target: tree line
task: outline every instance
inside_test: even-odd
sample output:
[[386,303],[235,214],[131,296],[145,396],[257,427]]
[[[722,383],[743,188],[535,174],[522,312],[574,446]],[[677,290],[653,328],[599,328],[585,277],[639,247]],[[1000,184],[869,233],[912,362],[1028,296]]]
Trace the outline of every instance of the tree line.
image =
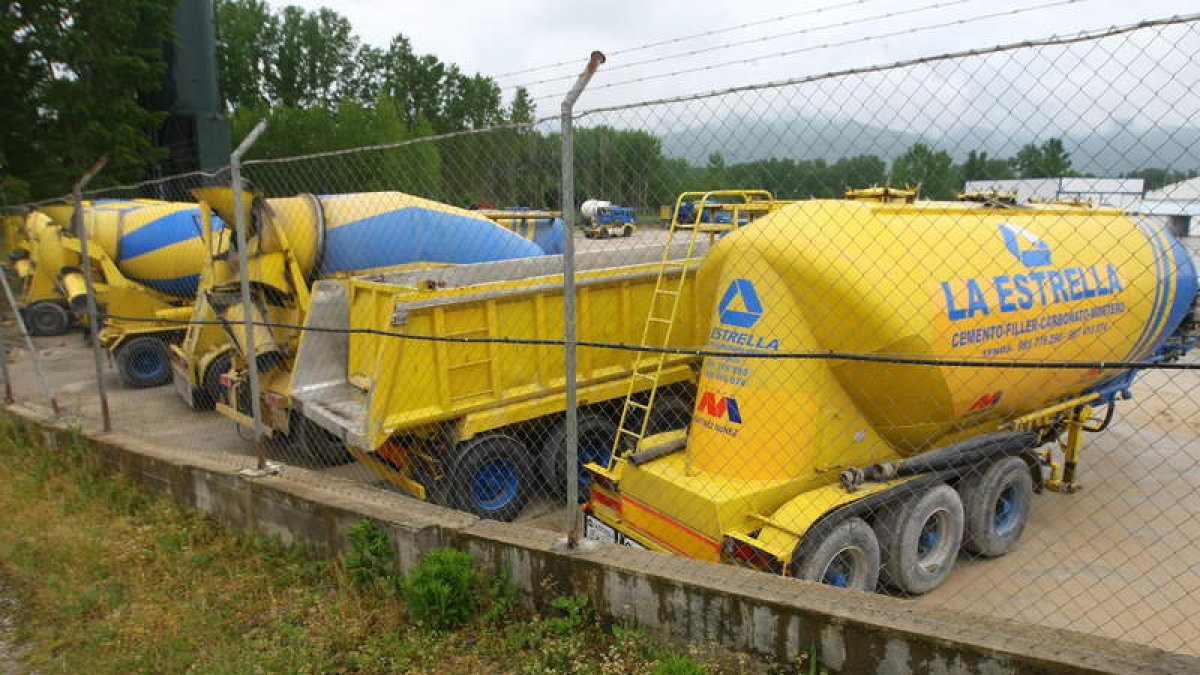
[[[446,133],[481,130],[477,133],[383,150],[319,158],[291,164],[247,167],[247,175],[261,188],[276,194],[398,189],[457,204],[557,206],[559,202],[559,135],[531,127],[535,109],[527,92],[520,88],[506,101],[498,84],[485,74],[469,74],[433,55],[418,53],[405,35],[397,34],[384,49],[365,43],[345,17],[330,9],[274,8],[263,0],[215,0],[219,86],[236,143],[262,118],[269,119],[269,129],[250,152],[250,159],[279,158],[356,147],[401,143]],[[111,161],[96,185],[135,182],[152,176],[164,152],[153,140],[163,120],[164,46],[170,39],[175,0],[9,1],[0,16],[0,60],[6,74],[0,83],[0,190],[7,204],[64,193],[92,160],[106,154]],[[661,139],[646,131],[599,126],[576,130],[576,194],[642,207],[668,203],[681,191],[739,187],[768,189],[783,197],[838,197],[846,187],[920,185],[924,197],[952,198],[966,180],[1078,175],[1060,138],[1027,145],[1007,159],[972,150],[961,163],[928,143],[916,143],[889,163],[875,154],[838,159],[775,158],[733,163],[714,153],[702,167],[665,154]],[[1148,190],[1196,174],[1150,168],[1129,175],[1146,178]]]

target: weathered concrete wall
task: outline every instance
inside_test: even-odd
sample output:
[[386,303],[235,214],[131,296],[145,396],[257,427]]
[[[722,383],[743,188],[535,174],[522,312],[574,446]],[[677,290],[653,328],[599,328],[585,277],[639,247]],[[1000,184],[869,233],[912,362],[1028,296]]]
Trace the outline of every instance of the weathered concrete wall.
[[[839,672],[901,674],[916,673],[1200,673],[1200,660],[1138,645],[950,611],[917,610],[896,598],[843,591],[748,570],[615,547],[567,551],[553,533],[512,524],[497,523],[356,484],[314,480],[310,472],[288,467],[282,476],[246,478],[229,463],[216,464],[175,449],[150,445],[129,436],[113,433],[82,438],[109,471],[125,473],[149,491],[185,504],[239,529],[305,543],[320,555],[335,556],[345,551],[347,529],[361,518],[372,518],[388,529],[404,570],[410,570],[424,552],[443,545],[469,550],[489,573],[506,572],[531,606],[544,607],[556,595],[584,593],[606,619],[635,622],[665,636],[749,652],[785,662],[816,644],[822,663]],[[39,418],[35,412],[13,406],[7,412],[52,451],[72,441],[73,433]]]

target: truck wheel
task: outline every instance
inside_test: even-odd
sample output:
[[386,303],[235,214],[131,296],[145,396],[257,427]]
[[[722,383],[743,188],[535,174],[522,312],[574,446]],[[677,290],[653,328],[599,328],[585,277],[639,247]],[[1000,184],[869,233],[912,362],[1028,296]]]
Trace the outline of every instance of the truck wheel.
[[646,433],[649,435],[687,428],[690,424],[694,403],[691,396],[678,392],[660,392],[657,396],[651,411]]
[[340,466],[354,461],[354,457],[341,440],[314,422],[301,415],[293,413],[291,419],[293,430],[294,447],[298,449],[304,461],[309,465],[320,468]]
[[450,474],[453,485],[453,496],[459,508],[483,518],[510,522],[518,515],[530,495],[531,479],[528,463],[528,450],[524,444],[508,436],[494,434],[467,441],[461,448]]
[[165,343],[156,337],[141,336],[130,339],[118,348],[115,356],[118,369],[124,383],[131,388],[146,388],[160,386],[170,382],[172,375],[169,358],[169,352]]
[[[617,432],[615,423],[604,416],[593,412],[582,412],[578,418],[578,465],[576,473],[578,482],[580,499],[587,499],[590,476],[583,468],[588,463],[607,465],[611,457],[612,444]],[[560,422],[551,432],[542,448],[543,474],[549,492],[560,498],[565,497],[567,488],[566,482],[567,478],[565,443],[566,435],[564,423]]]
[[220,381],[220,377],[229,371],[232,360],[232,351],[226,351],[217,356],[210,362],[203,375],[200,387],[198,387],[194,398],[196,410],[211,410],[215,408],[216,403],[223,400],[223,391]]
[[965,525],[963,548],[969,552],[986,557],[999,557],[1015,548],[1029,519],[1033,495],[1032,480],[1028,466],[1021,457],[1007,457],[988,466],[978,473],[964,477],[958,487],[964,505]]
[[954,565],[962,539],[964,517],[963,506],[958,493],[945,483],[912,495],[893,505],[887,506],[874,522],[874,530],[880,544],[881,556],[881,579],[885,585],[911,595],[925,594],[940,585]]
[[626,238],[631,237],[634,231],[634,225],[626,223],[623,227],[621,232],[621,236]]
[[50,301],[40,301],[32,304],[24,310],[24,319],[28,332],[34,336],[53,336],[60,335],[66,332],[70,326],[71,318],[66,309],[57,303]]
[[874,591],[878,581],[880,566],[880,549],[874,531],[862,518],[852,517],[841,523],[825,534],[816,546],[803,555],[797,555],[793,561],[793,575],[798,578],[816,581],[834,586],[870,592]]

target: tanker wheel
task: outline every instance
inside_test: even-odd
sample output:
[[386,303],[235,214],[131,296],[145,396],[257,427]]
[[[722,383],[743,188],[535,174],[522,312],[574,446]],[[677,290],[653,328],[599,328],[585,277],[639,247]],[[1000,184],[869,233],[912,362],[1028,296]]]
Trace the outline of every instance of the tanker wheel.
[[880,563],[880,549],[875,533],[867,523],[858,517],[852,517],[839,524],[820,537],[813,548],[803,551],[799,547],[793,557],[792,569],[793,576],[834,586],[870,592],[874,591],[879,579]]
[[529,450],[524,444],[511,437],[499,434],[491,434],[467,441],[461,445],[450,473],[453,505],[482,518],[510,522],[517,516],[530,496],[535,473],[529,469]]
[[634,225],[626,223],[623,227],[621,232],[621,236],[626,238],[631,237],[634,231]]
[[172,378],[169,351],[165,343],[156,337],[140,336],[129,340],[118,348],[115,356],[118,369],[124,383],[131,388],[148,388],[167,384]]
[[64,334],[71,325],[71,317],[65,308],[61,305],[52,301],[40,301],[32,304],[24,310],[24,322],[29,333],[34,336],[54,336]]
[[1007,457],[989,465],[980,472],[963,477],[958,487],[964,505],[965,525],[963,548],[971,553],[986,557],[996,557],[1006,554],[1016,546],[1028,522],[1032,503],[1033,484],[1028,465],[1019,457]]
[[881,557],[881,579],[885,585],[907,594],[916,595],[927,593],[941,584],[954,566],[962,539],[964,517],[963,506],[958,493],[948,485],[942,484],[913,494],[896,503],[885,506],[875,520],[873,527],[880,545]]
[[[587,497],[590,478],[584,466],[589,463],[607,466],[611,457],[612,445],[617,432],[616,424],[608,418],[594,412],[581,412],[578,418],[577,430],[578,446],[578,462],[576,474],[579,498],[584,501]],[[566,436],[565,423],[559,422],[550,433],[542,448],[543,474],[548,491],[559,498],[564,498],[567,490],[567,462],[565,448]]]
[[232,359],[232,351],[227,351],[220,354],[211,361],[205,370],[201,379],[201,385],[197,388],[193,398],[196,410],[211,410],[215,408],[216,404],[224,399],[222,386],[220,380],[221,376],[230,370]]

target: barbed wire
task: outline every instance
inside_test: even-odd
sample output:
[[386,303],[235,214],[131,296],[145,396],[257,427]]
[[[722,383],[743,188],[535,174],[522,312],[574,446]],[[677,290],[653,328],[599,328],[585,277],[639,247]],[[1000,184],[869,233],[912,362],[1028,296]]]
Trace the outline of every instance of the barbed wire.
[[[821,13],[869,3],[874,0],[853,0],[843,3],[777,16],[736,25],[710,29],[705,31],[630,47],[607,51],[607,56],[613,56],[637,52],[661,46],[669,45],[722,33],[735,31],[767,24]],[[497,79],[570,65],[578,65],[578,58],[571,58],[562,61],[511,71],[497,75]]]
[[1083,32],[1070,36],[1051,36],[1046,38],[1008,43],[985,48],[979,48],[900,60],[882,64],[857,67],[817,74],[695,93],[600,107],[584,110],[574,114],[575,119],[597,114],[650,106],[699,100],[749,91],[772,89],[850,76],[899,70],[915,66],[987,55],[1035,47],[1059,46],[1093,41],[1155,27],[1186,24],[1200,21],[1200,12],[1144,21],[1090,32]]
[[[711,71],[738,65],[744,65],[768,59],[778,58],[827,49],[860,44],[907,35],[975,23],[1001,17],[1008,17],[1055,7],[1077,4],[1088,0],[1059,0],[1049,3],[1003,11],[940,23],[849,39],[844,41],[809,46],[775,53],[766,54],[674,71],[654,74],[593,86],[591,90],[604,90],[628,85],[676,77],[691,73]],[[563,97],[566,92],[559,93],[532,98],[534,102]]]
[[[780,33],[755,38],[751,38],[717,45],[707,45],[701,48],[609,66],[604,69],[605,74],[625,69],[713,52],[718,50],[733,48],[819,32],[837,28],[842,28],[935,10],[940,10],[977,1],[975,0],[951,0],[947,2],[938,2],[904,10],[886,12],[881,14]],[[504,89],[512,89],[569,80],[576,76],[570,74],[509,86]],[[1070,0],[1073,2],[1089,0]]]

